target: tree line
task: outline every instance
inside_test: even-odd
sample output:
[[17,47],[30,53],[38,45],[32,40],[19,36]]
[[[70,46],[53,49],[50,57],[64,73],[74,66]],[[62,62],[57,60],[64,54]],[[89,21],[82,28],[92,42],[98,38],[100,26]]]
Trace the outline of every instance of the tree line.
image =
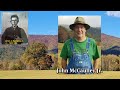
[[[22,46],[21,49],[19,46],[19,48],[15,46],[7,47],[6,47],[7,49],[4,48],[2,49],[1,50],[0,56],[2,56],[0,62],[0,69],[3,70],[48,70],[57,68],[57,56],[54,55],[54,57],[50,55],[47,53],[48,47],[43,43],[39,43],[33,42],[33,43],[29,45],[25,48],[23,50]],[[2,57],[6,55],[7,55],[6,57]],[[11,49],[12,47],[12,51]]]

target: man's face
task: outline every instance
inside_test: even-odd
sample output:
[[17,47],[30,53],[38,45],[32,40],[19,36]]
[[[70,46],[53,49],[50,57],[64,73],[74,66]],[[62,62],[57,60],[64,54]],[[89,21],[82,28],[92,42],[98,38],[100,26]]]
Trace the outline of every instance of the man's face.
[[75,24],[74,31],[74,35],[81,38],[81,37],[85,36],[86,32],[86,27],[85,29],[84,25],[80,24],[76,25]]
[[16,17],[12,17],[11,19],[11,23],[14,29],[16,27],[18,23],[18,19]]

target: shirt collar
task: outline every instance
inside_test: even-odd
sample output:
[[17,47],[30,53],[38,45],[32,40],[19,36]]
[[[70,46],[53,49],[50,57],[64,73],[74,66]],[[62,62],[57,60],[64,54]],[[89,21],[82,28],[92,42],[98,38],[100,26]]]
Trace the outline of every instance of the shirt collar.
[[79,43],[81,43],[86,42],[86,41],[88,37],[86,35],[86,39],[84,41],[80,42],[75,38],[73,38],[74,40],[75,41]]

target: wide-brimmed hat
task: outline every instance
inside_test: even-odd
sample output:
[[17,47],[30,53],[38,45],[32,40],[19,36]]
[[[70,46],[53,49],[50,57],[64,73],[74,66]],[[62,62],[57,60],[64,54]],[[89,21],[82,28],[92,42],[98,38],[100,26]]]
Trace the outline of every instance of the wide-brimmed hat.
[[68,27],[73,30],[74,26],[80,24],[84,25],[87,31],[90,27],[90,25],[88,25],[85,21],[83,17],[77,17],[74,22],[74,24],[72,24]]

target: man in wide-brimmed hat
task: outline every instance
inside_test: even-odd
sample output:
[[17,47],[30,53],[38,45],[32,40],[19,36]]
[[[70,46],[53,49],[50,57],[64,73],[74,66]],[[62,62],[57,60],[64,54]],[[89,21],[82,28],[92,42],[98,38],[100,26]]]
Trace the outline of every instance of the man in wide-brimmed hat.
[[[95,40],[86,36],[86,31],[89,30],[90,26],[90,25],[86,23],[83,17],[76,17],[75,22],[68,27],[72,30],[73,30],[74,34],[74,37],[70,39],[69,39],[65,42],[61,52],[60,57],[62,57],[62,63],[61,61],[62,67],[63,68],[68,70],[68,73],[93,73],[93,71],[97,69],[97,62],[100,57],[100,54],[97,46]],[[79,70],[84,69],[83,71],[88,70],[88,72],[82,72]],[[67,59],[69,59],[68,61],[68,65],[67,63]],[[93,63],[91,62],[94,61]]]
[[74,24],[72,24],[69,26],[72,31],[75,25],[79,25],[80,24],[85,26],[85,27],[87,31],[90,27],[90,25],[89,25],[85,22],[84,18],[80,17],[77,17],[75,20]]

